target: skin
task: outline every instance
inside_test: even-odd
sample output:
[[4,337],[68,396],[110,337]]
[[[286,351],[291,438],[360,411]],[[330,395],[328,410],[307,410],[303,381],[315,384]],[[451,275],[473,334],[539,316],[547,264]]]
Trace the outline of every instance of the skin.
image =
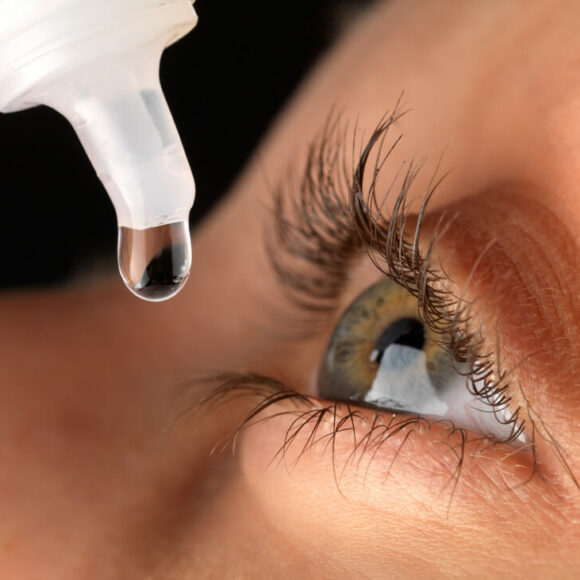
[[[577,308],[580,199],[578,192],[580,125],[580,8],[575,1],[448,2],[397,1],[381,4],[354,26],[304,84],[222,206],[193,234],[193,274],[184,291],[170,303],[148,304],[136,300],[115,278],[49,291],[4,294],[0,303],[0,577],[21,579],[336,577],[482,577],[573,578],[580,568],[580,493],[575,478],[580,476],[580,447],[575,429],[580,406]],[[352,451],[352,432],[337,435],[333,455],[322,440],[301,455],[308,433],[289,448],[284,461],[273,461],[292,419],[284,415],[243,431],[234,452],[210,453],[237,428],[252,404],[246,400],[173,421],[209,388],[195,379],[217,371],[254,371],[284,380],[307,392],[328,335],[299,341],[283,331],[297,314],[287,302],[264,254],[262,234],[273,183],[285,177],[289,162],[300,168],[308,146],[334,106],[368,133],[405,90],[404,104],[413,110],[396,124],[405,137],[384,169],[379,185],[386,186],[403,160],[428,157],[415,189],[419,197],[444,149],[444,169],[452,169],[430,207],[435,216],[448,206],[458,211],[457,225],[441,243],[439,255],[461,288],[478,256],[485,255],[469,291],[481,299],[480,316],[500,339],[502,357],[508,368],[532,353],[515,371],[513,397],[536,424],[535,455],[503,445],[482,449],[480,443],[467,443],[461,475],[453,477],[457,462],[451,448],[457,441],[442,424],[416,431],[401,449],[402,437],[391,439],[357,469],[347,463]],[[379,275],[363,262],[341,301],[345,305]]]

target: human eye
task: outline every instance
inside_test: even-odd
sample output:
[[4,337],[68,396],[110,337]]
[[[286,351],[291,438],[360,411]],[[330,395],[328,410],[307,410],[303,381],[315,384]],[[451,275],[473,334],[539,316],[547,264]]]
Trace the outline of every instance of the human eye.
[[488,372],[492,362],[463,354],[465,331],[460,330],[458,322],[444,310],[439,311],[437,322],[428,321],[419,310],[417,298],[402,286],[385,277],[362,292],[343,313],[332,334],[320,366],[317,391],[324,399],[337,399],[403,413],[415,414],[434,420],[444,420],[452,422],[454,426],[467,429],[498,441],[524,441],[523,426],[518,420],[518,413],[511,413],[505,394],[506,386],[497,384]]
[[[309,154],[297,196],[291,198],[284,190],[274,194],[273,227],[266,228],[265,247],[285,301],[276,319],[291,353],[297,342],[312,355],[295,359],[295,368],[305,363],[295,381],[256,372],[228,372],[214,378],[218,384],[194,408],[248,398],[252,403],[235,437],[267,422],[286,421],[272,459],[293,457],[292,464],[318,448],[323,453],[341,448],[342,465],[332,467],[343,474],[355,465],[369,465],[388,447],[394,460],[413,437],[425,444],[416,452],[418,463],[440,464],[441,456],[450,451],[455,466],[442,471],[457,482],[468,458],[504,457],[495,465],[512,466],[515,484],[523,483],[535,473],[538,416],[526,403],[514,374],[520,360],[506,366],[501,331],[487,321],[488,315],[472,285],[485,252],[473,256],[467,278],[456,282],[446,269],[445,253],[438,250],[458,218],[454,211],[429,212],[428,204],[444,182],[436,173],[413,210],[414,183],[422,164],[408,163],[385,185],[380,176],[400,138],[391,134],[402,112],[397,108],[382,120],[359,154],[350,159],[339,137],[344,133],[338,121],[330,120]],[[443,443],[443,449],[434,454],[432,446]]]

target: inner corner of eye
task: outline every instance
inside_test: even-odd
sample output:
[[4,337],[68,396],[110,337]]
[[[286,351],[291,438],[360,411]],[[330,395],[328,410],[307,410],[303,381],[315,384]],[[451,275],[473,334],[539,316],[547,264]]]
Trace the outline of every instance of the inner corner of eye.
[[347,307],[334,329],[325,351],[318,376],[318,394],[324,398],[348,402],[355,401],[390,411],[417,414],[426,418],[449,420],[455,425],[501,441],[510,440],[514,426],[506,409],[493,408],[488,400],[476,395],[468,388],[467,363],[458,363],[432,331],[420,318],[417,299],[405,289],[388,279],[383,279],[365,290]]

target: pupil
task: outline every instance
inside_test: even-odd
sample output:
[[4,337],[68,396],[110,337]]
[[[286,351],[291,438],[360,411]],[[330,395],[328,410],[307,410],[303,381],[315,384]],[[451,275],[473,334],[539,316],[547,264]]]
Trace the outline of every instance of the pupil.
[[403,318],[393,323],[387,327],[377,342],[375,349],[376,354],[374,359],[377,364],[380,364],[384,351],[392,344],[397,344],[411,347],[418,350],[422,350],[425,342],[425,338],[423,326],[419,321],[409,318]]
[[407,329],[398,338],[393,341],[394,343],[412,347],[418,350],[422,350],[425,342],[425,339],[423,326],[420,322],[410,319],[406,319],[407,323]]

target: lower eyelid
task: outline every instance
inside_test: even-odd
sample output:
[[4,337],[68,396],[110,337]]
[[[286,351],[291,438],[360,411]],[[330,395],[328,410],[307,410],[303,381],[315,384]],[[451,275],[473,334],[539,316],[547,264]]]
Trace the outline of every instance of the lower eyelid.
[[[518,488],[530,481],[533,485],[534,459],[530,453],[519,453],[507,445],[495,445],[456,429],[446,422],[435,422],[340,404],[335,410],[334,403],[328,403],[328,411],[322,421],[312,408],[298,409],[289,402],[271,407],[260,420],[244,431],[240,441],[242,461],[258,481],[261,470],[283,470],[290,478],[305,477],[304,486],[324,479],[348,499],[363,501],[381,509],[390,509],[387,504],[380,505],[387,496],[396,495],[403,489],[428,490],[431,497],[446,510],[454,503],[486,497]],[[267,485],[262,478],[260,485]]]
[[[504,561],[509,567],[514,549],[529,549],[530,536],[522,532],[541,528],[543,537],[550,538],[548,553],[558,549],[559,539],[571,521],[568,502],[542,477],[531,477],[534,470],[532,458],[516,454],[507,446],[486,447],[475,441],[466,443],[461,464],[456,459],[457,442],[446,425],[425,425],[425,429],[403,430],[375,449],[368,447],[362,458],[354,452],[353,434],[347,423],[337,437],[331,437],[333,416],[329,415],[330,423],[322,426],[318,437],[312,440],[311,430],[297,423],[296,407],[289,402],[276,405],[267,411],[270,419],[256,423],[241,434],[237,447],[244,493],[251,498],[253,510],[267,519],[269,525],[292,545],[305,546],[309,553],[344,556],[364,565],[366,577],[408,577],[415,558],[421,560],[432,557],[434,546],[444,546],[447,534],[454,538],[448,561],[450,568],[443,572],[445,557],[436,563],[441,576],[454,577],[475,569],[484,570],[489,561]],[[369,428],[375,415],[372,410],[356,409]],[[358,428],[357,441],[364,437],[364,431]]]
[[[242,399],[249,412],[237,431],[244,436],[255,430],[270,429],[269,425],[286,424],[285,430],[281,427],[271,459],[285,461],[291,456],[293,461],[309,455],[318,449],[323,453],[331,448],[335,451],[341,447],[345,460],[341,470],[367,464],[366,469],[378,467],[392,461],[405,447],[417,465],[429,463],[431,467],[448,465],[439,474],[446,479],[462,470],[468,453],[471,459],[476,458],[483,461],[502,457],[502,470],[508,470],[513,459],[518,465],[515,484],[520,484],[532,475],[535,467],[535,458],[529,449],[493,442],[478,435],[456,427],[448,420],[431,420],[410,414],[398,413],[341,402],[329,401],[302,394],[273,379],[257,375],[239,375],[233,374],[217,378],[222,382],[193,410],[199,412],[216,404],[236,404],[239,411]],[[411,443],[415,451],[408,449]]]

